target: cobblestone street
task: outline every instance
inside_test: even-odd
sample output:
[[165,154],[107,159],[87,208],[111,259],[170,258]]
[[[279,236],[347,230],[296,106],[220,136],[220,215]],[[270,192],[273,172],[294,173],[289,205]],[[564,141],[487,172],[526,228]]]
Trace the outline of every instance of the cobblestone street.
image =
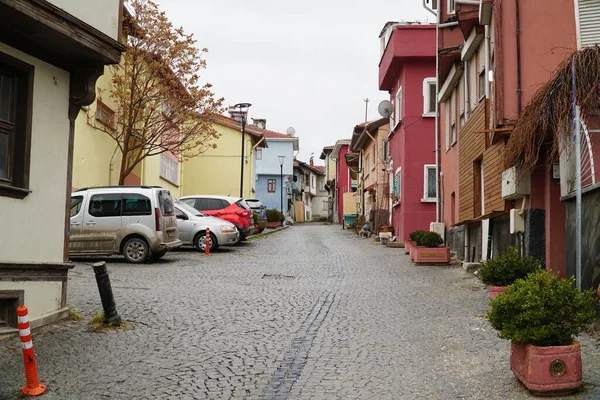
[[[66,321],[36,330],[33,335],[40,380],[49,387],[45,399],[230,399],[516,399],[532,397],[513,376],[508,363],[510,342],[499,339],[484,318],[489,291],[471,274],[458,267],[428,267],[412,265],[402,249],[387,248],[332,225],[303,224],[235,247],[221,248],[209,258],[189,249],[173,252],[160,261],[145,265],[124,264],[121,259],[110,259],[108,265],[117,308],[122,317],[133,324],[133,329],[116,332],[88,332],[88,323],[94,314],[102,310],[92,268],[80,262],[70,273],[68,304],[84,316],[82,321]],[[25,382],[20,346],[17,337],[0,340],[0,399],[20,398],[20,388]],[[581,335],[585,389],[570,398],[600,399],[600,374],[596,365],[600,355],[597,339]]]

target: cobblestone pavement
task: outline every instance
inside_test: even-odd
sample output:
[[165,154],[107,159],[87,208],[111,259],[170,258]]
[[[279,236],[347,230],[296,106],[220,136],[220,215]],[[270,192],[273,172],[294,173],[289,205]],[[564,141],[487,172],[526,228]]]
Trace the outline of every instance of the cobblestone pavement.
[[[120,315],[135,325],[131,330],[106,333],[88,332],[87,323],[101,308],[92,268],[80,262],[69,275],[69,304],[83,315],[84,321],[65,321],[33,332],[40,380],[49,387],[45,399],[342,399],[518,399],[531,397],[509,372],[509,342],[498,339],[483,316],[487,307],[488,291],[472,275],[457,267],[413,266],[401,249],[387,248],[334,226],[304,224],[231,248],[223,248],[209,258],[188,249],[171,253],[159,262],[137,266],[122,263],[118,258],[109,260],[110,277]],[[18,338],[0,340],[0,399],[18,398],[24,377]],[[600,372],[597,367],[600,352],[597,339],[582,335],[585,389],[571,398],[600,399]]]

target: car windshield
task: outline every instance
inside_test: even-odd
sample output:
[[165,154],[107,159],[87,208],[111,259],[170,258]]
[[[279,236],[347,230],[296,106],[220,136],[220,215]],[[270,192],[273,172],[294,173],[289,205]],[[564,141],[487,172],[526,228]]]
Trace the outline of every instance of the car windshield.
[[181,209],[190,214],[194,216],[204,217],[205,215],[191,206],[181,201],[175,201],[175,204]]

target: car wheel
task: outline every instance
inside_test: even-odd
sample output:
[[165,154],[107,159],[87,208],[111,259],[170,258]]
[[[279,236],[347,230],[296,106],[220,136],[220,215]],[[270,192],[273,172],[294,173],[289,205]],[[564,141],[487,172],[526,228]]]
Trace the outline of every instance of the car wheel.
[[238,243],[242,241],[246,241],[247,239],[245,234],[237,225],[236,228],[239,234],[239,238]]
[[123,247],[123,254],[127,262],[134,263],[144,263],[149,257],[149,250],[148,245],[144,239],[135,237],[128,240]]
[[164,251],[166,252],[153,253],[150,255],[150,259],[153,260],[158,260],[162,258],[168,252]]
[[[200,232],[195,236],[194,241],[194,245],[197,250],[201,252],[205,252],[206,236],[206,232]],[[210,251],[215,251],[218,246],[218,244],[216,236],[212,233],[210,235],[211,246],[210,244]]]

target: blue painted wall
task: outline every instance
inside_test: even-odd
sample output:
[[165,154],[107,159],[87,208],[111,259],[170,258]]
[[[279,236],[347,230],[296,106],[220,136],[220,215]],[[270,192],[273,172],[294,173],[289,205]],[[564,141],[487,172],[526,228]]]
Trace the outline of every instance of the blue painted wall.
[[279,155],[285,156],[283,168],[283,175],[291,175],[293,170],[294,143],[292,140],[286,141],[275,141],[267,139],[267,148],[262,149],[262,159],[256,161],[256,173],[259,175],[280,175],[280,170]]
[[[256,187],[256,198],[260,200],[268,209],[275,208],[281,211],[281,182],[280,175],[259,175]],[[275,193],[268,193],[268,179],[276,179],[276,189]],[[284,185],[284,196],[283,194],[284,209],[287,205],[286,183],[289,175],[283,175]]]

